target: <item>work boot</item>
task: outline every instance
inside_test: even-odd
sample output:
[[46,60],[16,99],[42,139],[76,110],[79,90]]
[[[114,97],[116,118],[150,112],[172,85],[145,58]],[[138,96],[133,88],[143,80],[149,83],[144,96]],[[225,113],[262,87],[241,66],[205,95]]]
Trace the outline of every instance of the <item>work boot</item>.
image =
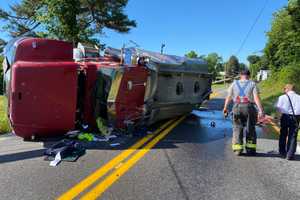
[[294,156],[287,156],[286,159],[289,160],[294,160],[295,159]]
[[255,156],[256,154],[256,150],[252,149],[249,150],[248,148],[246,151],[247,155],[251,156]]
[[281,158],[286,158],[286,155],[288,155],[284,152],[280,152],[279,154]]
[[241,150],[237,150],[233,151],[236,156],[241,156],[242,152]]

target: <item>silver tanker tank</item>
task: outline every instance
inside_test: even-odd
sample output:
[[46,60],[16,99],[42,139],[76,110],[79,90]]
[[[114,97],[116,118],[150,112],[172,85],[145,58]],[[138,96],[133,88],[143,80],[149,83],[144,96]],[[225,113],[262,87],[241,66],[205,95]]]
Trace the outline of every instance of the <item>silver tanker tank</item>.
[[113,57],[133,63],[142,62],[149,69],[149,74],[146,85],[144,115],[144,121],[149,125],[158,121],[178,116],[189,113],[197,106],[201,104],[204,100],[209,98],[211,91],[212,76],[208,71],[208,65],[206,61],[199,59],[193,59],[171,55],[167,55],[148,51],[136,48],[129,48],[120,50],[112,48],[107,48],[104,55]]

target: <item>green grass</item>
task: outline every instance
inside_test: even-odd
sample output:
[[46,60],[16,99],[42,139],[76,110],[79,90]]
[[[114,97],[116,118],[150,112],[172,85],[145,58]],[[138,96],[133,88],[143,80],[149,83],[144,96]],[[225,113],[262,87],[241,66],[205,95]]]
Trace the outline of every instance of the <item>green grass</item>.
[[[217,84],[212,84],[212,90],[224,88],[226,87],[224,83],[221,83]],[[228,84],[229,83],[225,84],[228,85]]]
[[260,94],[261,98],[265,113],[274,117],[276,116],[276,110],[274,106],[279,96],[283,94],[283,91],[284,83],[278,81],[268,80],[269,81],[264,81],[259,84]]
[[[272,134],[277,135],[281,134],[274,129],[274,127],[273,129],[271,125],[267,125],[268,132],[269,130]],[[300,141],[300,129],[298,132],[297,140]]]
[[7,119],[4,107],[4,97],[2,96],[0,96],[0,134],[6,133],[10,131],[10,127],[8,121],[8,119]]

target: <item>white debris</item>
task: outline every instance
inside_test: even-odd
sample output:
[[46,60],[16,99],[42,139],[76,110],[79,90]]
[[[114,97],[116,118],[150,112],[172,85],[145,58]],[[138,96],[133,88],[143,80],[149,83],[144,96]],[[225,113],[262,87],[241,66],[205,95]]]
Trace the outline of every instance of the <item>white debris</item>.
[[72,130],[74,131],[70,131],[65,134],[66,136],[71,137],[75,137],[81,132],[78,130]]
[[115,147],[115,146],[119,146],[121,144],[119,143],[111,143],[110,146]]
[[117,136],[115,135],[108,135],[106,136],[105,136],[108,140],[111,139],[117,138]]
[[82,124],[82,128],[85,129],[89,128],[88,127],[88,125],[86,125]]
[[93,141],[100,142],[106,142],[110,140],[107,138],[99,138],[94,136],[93,139]]
[[54,160],[50,162],[50,166],[53,166],[54,167],[58,165],[61,161],[61,155],[59,151],[56,155]]

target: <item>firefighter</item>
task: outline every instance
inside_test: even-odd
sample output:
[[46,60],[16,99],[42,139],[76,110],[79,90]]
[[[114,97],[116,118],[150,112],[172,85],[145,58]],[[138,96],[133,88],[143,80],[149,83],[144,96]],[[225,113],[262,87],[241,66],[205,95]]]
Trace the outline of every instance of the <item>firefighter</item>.
[[256,141],[257,139],[255,127],[257,120],[257,116],[262,117],[264,116],[264,112],[261,103],[259,95],[259,91],[255,82],[250,80],[250,70],[244,70],[240,72],[240,79],[234,81],[231,85],[228,90],[228,94],[225,101],[223,112],[226,117],[228,114],[228,106],[232,99],[234,104],[232,109],[233,113],[233,128],[232,149],[235,154],[239,156],[243,151],[244,148],[243,143],[243,136],[246,131],[246,143],[245,148],[248,155],[256,155]]

